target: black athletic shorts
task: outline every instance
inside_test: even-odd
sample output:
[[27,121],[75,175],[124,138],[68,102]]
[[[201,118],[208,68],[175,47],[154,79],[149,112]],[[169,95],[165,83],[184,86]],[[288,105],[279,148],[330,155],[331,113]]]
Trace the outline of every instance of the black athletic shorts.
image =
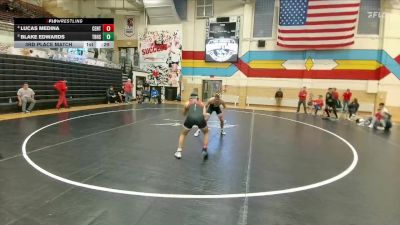
[[203,128],[207,127],[207,123],[205,119],[203,118],[205,117],[197,119],[188,117],[185,121],[183,126],[188,129],[190,129],[194,126],[196,125],[199,129],[203,129]]
[[334,108],[336,108],[336,106],[335,102],[326,102],[327,107]]
[[221,114],[222,112],[219,106],[218,107],[214,107],[210,106],[207,110],[207,113],[211,115],[213,112],[216,112],[217,115]]

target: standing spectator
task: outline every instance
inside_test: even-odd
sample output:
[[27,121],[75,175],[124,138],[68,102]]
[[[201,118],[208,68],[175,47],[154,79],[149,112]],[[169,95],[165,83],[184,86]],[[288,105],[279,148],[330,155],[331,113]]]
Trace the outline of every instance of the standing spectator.
[[307,103],[308,108],[311,113],[314,108],[314,103],[313,105],[314,100],[313,93],[309,93],[309,97]]
[[318,99],[313,100],[313,104],[315,112],[315,114],[316,116],[318,112],[320,109],[321,111],[324,105],[323,101],[323,97],[324,96],[320,95],[319,94]]
[[137,89],[136,94],[138,103],[141,104],[143,101],[143,87],[141,87]]
[[59,95],[58,104],[57,102],[56,108],[59,109],[60,109],[61,105],[64,105],[65,108],[69,108],[68,105],[66,95],[68,88],[66,84],[67,82],[64,78],[64,80],[57,81],[53,86],[58,91]]
[[276,92],[275,95],[276,104],[279,108],[281,105],[282,100],[283,96],[283,93],[280,87]]
[[125,103],[127,103],[131,102],[132,98],[132,93],[133,85],[130,78],[129,80],[128,78],[128,81],[124,83],[124,87],[123,90],[124,88],[125,98]]
[[347,109],[348,111],[348,105],[349,107],[350,100],[352,96],[352,91],[351,93],[350,89],[347,89],[343,94],[343,106],[342,110],[344,113]]
[[155,102],[153,103],[156,104],[158,103],[158,98],[159,94],[158,90],[154,87],[152,87],[151,94],[151,102]]
[[[19,89],[17,93],[18,101],[19,101],[17,105],[22,106],[22,112],[25,113],[29,113],[33,110],[35,103],[36,102],[34,98],[35,92],[30,88],[29,87],[28,83],[24,83],[23,87]],[[28,109],[26,109],[27,103],[30,103]]]
[[348,105],[349,121],[352,117],[352,116],[356,114],[359,108],[359,106],[358,99],[356,98],[354,98],[352,102]]
[[336,108],[336,103],[333,97],[333,89],[331,88],[329,88],[326,94],[326,96],[325,100],[326,104],[325,111],[327,115],[327,118],[330,118],[330,111],[332,110],[337,120],[338,118]]
[[114,87],[112,86],[110,86],[108,90],[107,88],[106,94],[107,98],[107,102],[108,104],[113,103],[117,103],[117,99],[116,94],[114,90]]
[[298,102],[297,113],[299,113],[300,109],[300,105],[302,104],[304,108],[304,113],[307,114],[306,104],[307,92],[306,87],[303,87],[299,92],[298,96],[299,100]]
[[333,88],[332,95],[333,98],[336,105],[336,108],[340,108],[342,107],[339,99],[339,94],[336,88]]

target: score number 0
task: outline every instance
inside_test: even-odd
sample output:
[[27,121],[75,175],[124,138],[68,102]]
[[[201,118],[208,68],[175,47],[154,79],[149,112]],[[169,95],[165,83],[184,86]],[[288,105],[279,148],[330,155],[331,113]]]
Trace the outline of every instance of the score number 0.
[[114,32],[114,24],[103,24],[103,32]]

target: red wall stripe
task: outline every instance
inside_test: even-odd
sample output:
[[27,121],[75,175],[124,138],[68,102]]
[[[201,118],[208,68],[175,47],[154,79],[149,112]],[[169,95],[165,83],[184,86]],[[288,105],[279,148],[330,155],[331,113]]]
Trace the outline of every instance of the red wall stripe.
[[201,60],[205,60],[205,52],[203,51],[183,51],[182,54],[182,59]]

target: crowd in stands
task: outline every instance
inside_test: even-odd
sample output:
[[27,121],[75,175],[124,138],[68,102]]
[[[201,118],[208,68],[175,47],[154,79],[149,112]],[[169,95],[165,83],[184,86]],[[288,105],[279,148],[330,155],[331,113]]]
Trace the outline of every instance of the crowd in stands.
[[[134,86],[131,79],[128,79],[123,85],[120,90],[115,90],[114,86],[110,86],[106,91],[106,96],[107,102],[108,104],[115,103],[124,103],[128,104],[128,103],[132,102],[133,96],[132,89],[133,91]],[[160,100],[160,94],[158,90],[154,87],[151,88],[151,91],[149,86],[142,86],[137,89],[136,94],[136,99],[139,104],[146,103],[150,103],[157,104],[161,103]]]
[[[299,113],[302,105],[305,114],[308,114],[307,109],[312,114],[316,116],[321,112],[322,119],[339,120],[338,111],[345,115],[346,119],[351,120],[355,120],[357,124],[362,126],[367,125],[371,128],[385,130],[389,130],[392,126],[391,115],[383,103],[380,103],[378,109],[372,116],[364,118],[357,116],[360,105],[357,98],[353,98],[353,94],[349,88],[343,93],[341,98],[337,88],[328,88],[324,100],[324,95],[319,95],[315,99],[312,93],[308,93],[307,87],[302,87],[298,93],[298,101],[296,113]],[[279,108],[284,95],[282,89],[280,88],[275,93],[276,104]],[[334,118],[330,117],[333,113]]]

